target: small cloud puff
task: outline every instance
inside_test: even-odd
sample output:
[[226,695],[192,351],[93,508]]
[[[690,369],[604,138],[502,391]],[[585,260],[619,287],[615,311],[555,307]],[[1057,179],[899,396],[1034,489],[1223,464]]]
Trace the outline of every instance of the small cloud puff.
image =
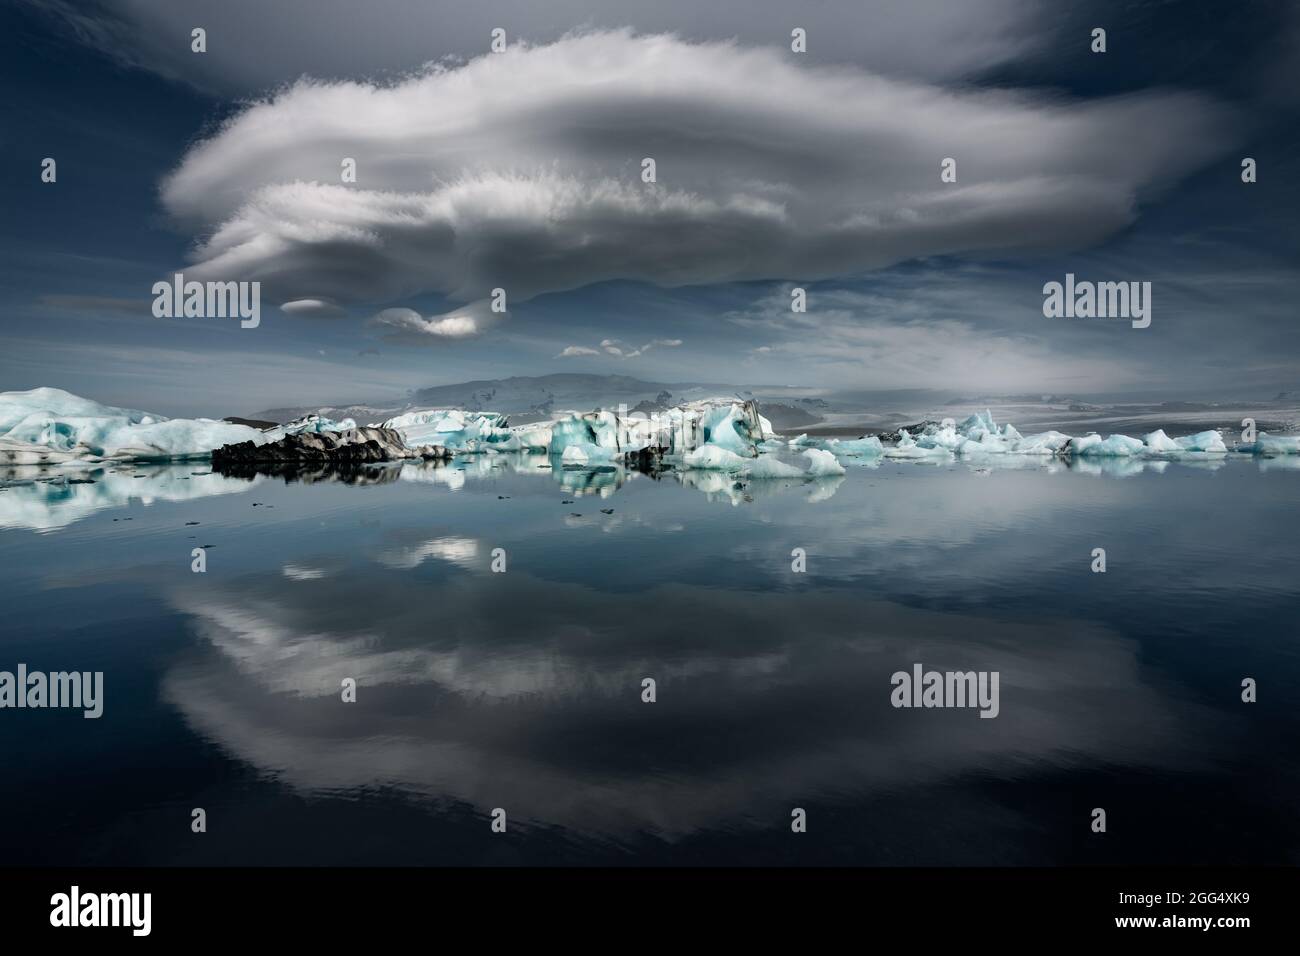
[[619,340],[607,338],[601,341],[599,348],[574,345],[568,346],[554,357],[558,358],[592,356],[607,354],[620,359],[629,359],[639,357],[654,348],[679,347],[684,343],[682,339],[656,339],[633,350]]

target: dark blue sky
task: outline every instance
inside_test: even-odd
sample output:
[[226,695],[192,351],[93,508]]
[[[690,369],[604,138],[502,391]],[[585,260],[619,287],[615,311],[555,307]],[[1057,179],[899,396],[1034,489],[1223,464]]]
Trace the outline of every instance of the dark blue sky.
[[[232,414],[280,405],[399,400],[412,388],[471,379],[562,371],[607,372],[658,380],[999,392],[1265,397],[1300,385],[1299,285],[1300,7],[1284,3],[1056,3],[984,0],[950,10],[938,3],[710,4],[559,3],[554,5],[407,3],[172,3],[126,0],[119,3],[10,3],[0,6],[4,215],[0,243],[0,390],[53,385],[103,401],[175,414]],[[264,283],[262,325],[251,330],[225,319],[157,319],[150,313],[152,283],[177,270]],[[1153,324],[1045,319],[1041,287],[1069,272],[1094,280],[1153,282]],[[483,56],[495,25],[536,44],[515,58]],[[362,174],[352,194],[330,178],[340,155],[357,155]],[[283,300],[329,297],[338,315],[283,313]],[[660,161],[660,190],[648,201],[637,176],[643,155]],[[511,291],[508,317],[482,312],[482,299],[496,283]],[[942,192],[938,162],[957,155],[962,193]],[[475,334],[439,334],[445,317],[467,315]],[[808,29],[808,54],[790,55],[790,27]],[[789,288],[808,288],[809,313],[790,313]],[[191,53],[189,28],[207,28],[209,52]],[[1259,182],[1240,183],[1241,157],[1259,161]],[[1106,54],[1088,51],[1091,27],[1108,29]],[[58,160],[58,182],[40,182],[41,159]],[[405,325],[374,318],[396,308],[412,310]],[[304,73],[330,83],[288,89]],[[579,27],[588,40],[559,39]]]

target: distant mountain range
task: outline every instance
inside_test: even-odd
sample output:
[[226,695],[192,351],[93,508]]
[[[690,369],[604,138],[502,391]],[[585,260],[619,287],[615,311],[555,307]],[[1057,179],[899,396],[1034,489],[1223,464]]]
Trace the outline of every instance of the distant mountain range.
[[1273,399],[1228,405],[1201,401],[1173,401],[1142,395],[1114,396],[1102,403],[1091,397],[1045,393],[965,396],[924,389],[883,390],[656,382],[620,375],[561,373],[541,376],[518,376],[427,387],[414,392],[402,406],[371,404],[271,408],[247,416],[245,420],[284,423],[312,413],[336,420],[351,418],[361,424],[377,423],[408,410],[423,408],[454,408],[505,413],[513,425],[545,420],[560,412],[625,407],[647,413],[691,400],[714,397],[754,398],[778,432],[807,430],[810,434],[855,436],[890,429],[925,418],[959,417],[984,407],[999,409],[999,419],[1034,428],[1121,430],[1143,427],[1176,427],[1193,431],[1236,424],[1247,414],[1272,430],[1294,428],[1297,414],[1291,391]]
[[428,387],[414,392],[408,402],[398,407],[363,404],[332,406],[301,406],[266,409],[247,416],[252,419],[285,422],[313,413],[335,419],[352,418],[360,423],[375,422],[415,408],[458,408],[474,411],[496,411],[508,414],[514,424],[547,419],[555,412],[620,406],[648,411],[696,399],[718,397],[758,398],[765,415],[776,423],[775,415],[788,425],[812,424],[822,419],[818,413],[833,407],[825,389],[774,386],[754,387],[725,384],[651,382],[628,376],[572,373],[560,373],[541,376],[519,376]]

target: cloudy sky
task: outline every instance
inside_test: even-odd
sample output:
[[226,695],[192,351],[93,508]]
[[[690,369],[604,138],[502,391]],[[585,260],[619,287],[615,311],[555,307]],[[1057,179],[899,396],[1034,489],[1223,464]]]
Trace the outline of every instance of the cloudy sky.
[[[453,3],[440,0],[39,0],[13,0],[0,8],[4,215],[0,230],[0,390],[54,385],[105,401],[174,414],[233,414],[273,406],[359,401],[398,402],[413,388],[472,379],[565,371],[627,374],[655,381],[941,389],[965,394],[1049,391],[1083,396],[1264,397],[1300,386],[1300,229],[1300,7],[1286,2],[1103,2],[1064,5],[1043,0],[829,0],[803,4],[770,0],[574,0]],[[254,330],[227,319],[154,318],[151,286],[179,270],[189,279],[261,282],[262,323]],[[1152,282],[1152,324],[1044,317],[1042,286],[1068,273],[1093,281]],[[1258,161],[1258,183],[1241,182],[1242,158]],[[807,313],[790,311],[792,288],[807,289]],[[41,182],[43,158],[57,160],[57,182]],[[1106,29],[1106,53],[1091,52],[1093,28]],[[807,52],[791,51],[793,29],[806,30]],[[206,53],[191,50],[194,27],[206,30]],[[505,30],[505,52],[489,51],[493,29]],[[491,310],[493,289],[505,289],[507,312]],[[944,159],[956,160],[956,183],[940,179]],[[645,157],[654,158],[656,182],[642,181]],[[355,160],[355,183],[341,176],[344,159]]]

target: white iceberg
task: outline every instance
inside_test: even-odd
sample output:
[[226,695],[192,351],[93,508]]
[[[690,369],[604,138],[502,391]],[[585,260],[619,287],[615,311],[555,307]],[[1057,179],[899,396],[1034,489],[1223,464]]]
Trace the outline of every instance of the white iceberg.
[[503,440],[509,433],[499,426],[503,424],[504,416],[494,412],[468,412],[458,409],[428,409],[408,412],[372,426],[396,429],[408,446],[435,445],[458,451],[468,450],[472,443],[489,439],[501,433]]
[[277,430],[280,437],[287,435],[297,435],[306,433],[319,434],[330,432],[341,432],[357,428],[355,420],[348,418],[338,421],[314,414],[286,423]]
[[771,425],[757,415],[756,406],[751,402],[712,405],[701,410],[701,424],[704,431],[704,442],[747,456],[754,456],[756,443],[764,439],[764,424],[769,435]]
[[1129,457],[1142,453],[1146,447],[1141,440],[1127,436],[1115,434],[1103,440],[1098,434],[1091,434],[1086,436],[1074,438],[1069,447],[1074,454],[1083,457]]
[[959,455],[965,458],[987,457],[991,455],[1006,456],[1015,450],[1016,440],[1006,438],[990,433],[982,433],[978,439],[963,438],[953,450]]
[[1226,453],[1228,450],[1219,431],[1215,430],[1207,430],[1188,436],[1178,438],[1174,441],[1185,451],[1203,453]]
[[[942,449],[951,452],[955,452],[970,440],[967,436],[959,432],[957,426],[947,424],[936,427],[932,425],[925,428],[919,435],[914,438],[904,429],[900,434],[900,445],[905,441],[914,441],[917,447],[928,449]],[[988,433],[979,428],[978,434],[981,438]]]
[[[1024,436],[1011,424],[998,425],[987,408],[957,423],[949,419],[941,423],[926,424],[915,437],[905,429],[901,430],[898,442],[890,446],[881,446],[880,454],[890,458],[943,460],[952,455],[967,459],[982,459],[994,456],[1026,455],[1051,456],[1063,453],[1072,440],[1070,436],[1056,430]],[[869,443],[879,439],[860,439],[856,442],[826,443],[828,449],[840,454],[848,445],[862,443],[870,455]]]
[[1294,455],[1300,454],[1300,436],[1272,436],[1264,434],[1260,434],[1255,442],[1241,446],[1241,450],[1253,454],[1267,456]]
[[549,428],[549,452],[561,456],[570,445],[596,445],[616,454],[632,453],[651,448],[670,456],[684,456],[706,446],[721,448],[745,458],[754,458],[760,444],[773,438],[770,423],[759,414],[755,402],[724,399],[707,399],[688,403],[647,415],[637,412],[602,410],[584,413],[569,413],[551,422],[549,426],[531,426],[540,437],[542,427]]
[[515,441],[521,449],[536,451],[544,451],[549,448],[552,440],[552,427],[548,424],[530,424],[519,426],[513,426],[509,428],[510,435],[506,442]]
[[762,455],[747,466],[746,471],[750,478],[757,479],[803,478],[806,474],[799,467],[782,461],[771,455]]
[[818,449],[808,449],[803,452],[804,457],[808,459],[809,463],[807,474],[814,477],[821,477],[841,475],[846,474],[846,469],[839,463],[831,452]]
[[884,455],[889,458],[912,459],[945,459],[951,456],[950,450],[938,444],[921,445],[905,429],[900,432],[900,439],[896,444],[885,449]]
[[846,440],[830,439],[826,442],[826,450],[836,455],[848,455],[870,457],[881,456],[884,452],[884,446],[878,437],[871,436]]
[[0,463],[25,464],[53,464],[78,461],[206,459],[222,445],[251,441],[259,445],[283,436],[242,425],[207,419],[172,419],[137,410],[107,406],[52,387],[0,393]]
[[998,430],[990,410],[986,409],[983,413],[974,413],[957,426],[956,430],[961,432],[961,436],[978,440],[987,434],[998,435]]
[[1014,444],[1014,453],[1024,455],[1055,455],[1061,453],[1071,442],[1071,436],[1055,430],[1032,434],[1021,438]]
[[1071,436],[1055,431],[1051,431],[1024,436],[1011,424],[998,425],[987,409],[956,423],[949,419],[940,424],[929,423],[915,437],[902,430],[897,444],[886,449],[884,453],[887,457],[915,459],[943,459],[949,454],[968,459],[981,459],[993,456],[1030,455],[1050,456],[1061,454],[1072,441]]
[[[836,458],[901,459],[941,462],[957,458],[980,462],[994,457],[1035,456],[1087,459],[1213,460],[1230,452],[1216,429],[1172,439],[1159,428],[1140,439],[1122,435],[1072,437],[1056,430],[1023,436],[1010,424],[999,425],[987,408],[959,422],[928,423],[915,435],[901,429],[897,443],[885,444],[878,438],[810,440],[805,433],[782,443],[752,400],[709,398],[650,413],[605,410],[560,413],[553,421],[511,426],[503,413],[454,409],[414,409],[373,426],[395,429],[409,448],[433,444],[463,453],[548,453],[566,466],[590,469],[616,467],[626,454],[651,449],[656,457],[702,471],[743,471],[753,478],[791,478],[844,473]],[[0,465],[70,465],[118,460],[160,461],[210,458],[215,448],[245,442],[261,445],[292,435],[348,433],[357,423],[313,415],[267,430],[207,419],[172,419],[142,411],[103,405],[57,388],[0,393]],[[1239,452],[1267,457],[1300,455],[1300,436],[1260,435],[1257,441],[1237,447]],[[778,448],[813,451],[806,472],[769,454]]]
[[1179,445],[1162,430],[1158,430],[1142,437],[1148,450],[1158,453],[1176,452],[1181,450]]
[[551,454],[563,457],[571,446],[583,449],[583,455],[589,455],[588,448],[603,449],[604,460],[611,460],[616,453],[635,449],[627,448],[627,442],[620,440],[627,436],[621,433],[619,417],[613,412],[601,410],[595,412],[579,414],[575,413],[552,423],[550,427],[550,439],[548,447]]
[[1227,449],[1219,432],[1215,430],[1209,430],[1175,439],[1170,437],[1162,430],[1158,429],[1142,438],[1148,452],[1161,455],[1206,454],[1226,453]]
[[685,455],[682,459],[683,464],[687,469],[726,471],[737,471],[750,466],[752,460],[741,456],[726,448],[711,444],[705,444]]
[[560,456],[563,466],[588,467],[608,467],[613,466],[615,453],[613,449],[605,448],[590,442],[575,442],[566,446]]

